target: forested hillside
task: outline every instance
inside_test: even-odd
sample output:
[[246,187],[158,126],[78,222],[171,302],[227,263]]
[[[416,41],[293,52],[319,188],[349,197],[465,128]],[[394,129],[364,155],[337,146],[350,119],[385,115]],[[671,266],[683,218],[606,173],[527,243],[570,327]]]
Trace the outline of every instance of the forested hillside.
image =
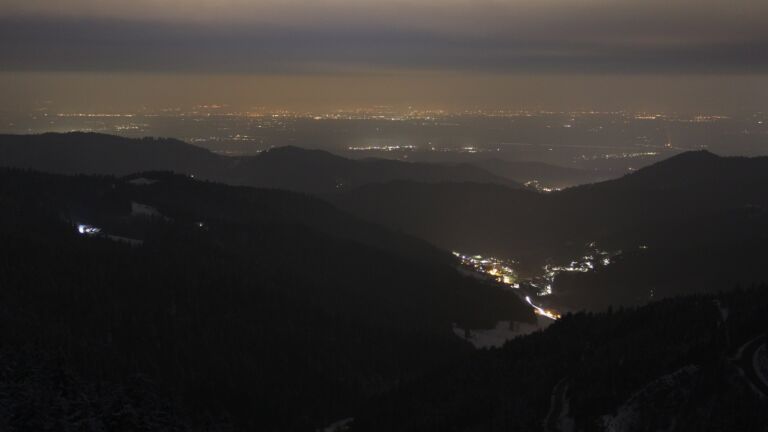
[[764,431],[768,417],[765,408],[766,385],[764,372],[768,359],[763,343],[768,321],[768,289],[763,286],[712,296],[695,296],[666,300],[637,309],[614,310],[597,314],[580,313],[566,316],[543,332],[509,342],[503,348],[478,352],[464,363],[443,368],[376,400],[355,420],[353,431],[479,431],[539,430],[552,431]]
[[[454,336],[451,325],[490,327],[498,320],[533,320],[531,312],[514,295],[458,274],[451,256],[420,241],[357,220],[316,199],[292,193],[241,188],[199,182],[172,174],[146,174],[124,179],[109,177],[72,177],[3,170],[0,174],[0,323],[4,347],[11,352],[29,352],[12,369],[22,383],[29,379],[56,397],[70,398],[67,386],[52,391],[46,378],[22,378],[51,363],[97,389],[94,398],[118,398],[138,375],[149,381],[151,393],[165,402],[169,419],[180,417],[183,424],[198,428],[207,424],[228,425],[237,430],[308,430],[350,415],[364,401],[441,364],[460,360],[472,347]],[[5,407],[12,419],[31,408],[12,399]],[[154,419],[150,406],[147,416],[138,411],[136,417]],[[102,231],[89,234],[85,227]]]
[[468,164],[447,165],[380,159],[352,160],[320,150],[311,150],[295,147],[281,147],[270,149],[254,156],[221,156],[203,148],[194,146],[176,139],[158,138],[131,139],[110,135],[77,132],[64,134],[50,133],[38,135],[0,135],[0,167],[33,169],[52,173],[126,175],[142,171],[164,170],[228,184],[288,190],[317,194],[334,193],[372,183],[402,180],[435,183],[450,181],[468,181],[499,184],[514,188],[522,187],[517,183],[505,177],[495,175],[479,167]]
[[421,184],[402,182],[368,185],[336,197],[333,202],[352,213],[427,240],[444,248],[517,260],[521,273],[536,274],[547,262],[563,265],[585,254],[585,245],[595,243],[617,255],[614,265],[591,272],[564,275],[555,282],[555,303],[572,310],[601,309],[609,305],[641,304],[653,299],[692,292],[709,292],[738,284],[747,285],[768,280],[768,269],[764,264],[768,254],[768,158],[727,158],[704,152],[691,152],[676,156],[619,179],[546,194],[494,185],[467,183]]

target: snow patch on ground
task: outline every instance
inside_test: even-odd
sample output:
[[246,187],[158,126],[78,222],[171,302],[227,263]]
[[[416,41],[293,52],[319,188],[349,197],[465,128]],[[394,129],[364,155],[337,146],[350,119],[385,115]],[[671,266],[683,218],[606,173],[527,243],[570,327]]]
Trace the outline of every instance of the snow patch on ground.
[[573,419],[570,415],[570,401],[567,396],[569,388],[568,380],[564,379],[557,383],[552,392],[549,410],[543,424],[546,432],[550,432],[554,431],[561,432],[573,432],[575,427],[575,423]]
[[[691,390],[693,377],[699,368],[693,365],[689,365],[653,381],[633,394],[627,401],[618,408],[615,415],[605,415],[602,419],[605,432],[632,432],[642,430],[648,424],[647,419],[656,418],[662,413],[675,412],[675,407],[679,407],[687,400]],[[674,429],[675,419],[671,419],[668,429]]]
[[743,356],[744,351],[751,343],[760,338],[764,336],[762,335],[758,335],[741,345],[733,357],[730,358],[730,360],[735,361],[741,359]]
[[163,215],[155,208],[151,206],[131,201],[131,216],[156,217],[163,217]]
[[127,182],[134,185],[142,186],[149,185],[153,184],[157,182],[157,180],[154,180],[143,177],[138,177],[140,178],[133,179]]
[[112,235],[105,235],[105,237],[109,239],[114,241],[126,243],[132,246],[139,246],[143,245],[143,240],[135,239],[124,237]]
[[729,314],[729,310],[727,307],[723,306],[721,302],[719,300],[715,300],[715,305],[717,306],[720,313],[721,320],[722,322],[726,322],[728,318]]
[[561,432],[573,432],[575,429],[575,424],[574,419],[570,417],[570,413],[569,400],[565,398],[562,403],[563,405],[563,410],[560,414],[558,421],[558,427]]
[[507,341],[517,337],[527,335],[536,331],[544,329],[554,321],[547,318],[536,316],[537,322],[534,324],[521,322],[501,321],[496,324],[495,328],[491,329],[466,330],[454,325],[453,330],[457,336],[470,342],[477,348],[481,348],[500,347]]
[[318,429],[318,432],[342,432],[348,430],[351,424],[354,420],[354,418],[347,418],[335,422],[328,426],[322,429]]
[[764,343],[755,353],[752,360],[754,369],[759,379],[768,387],[768,349]]

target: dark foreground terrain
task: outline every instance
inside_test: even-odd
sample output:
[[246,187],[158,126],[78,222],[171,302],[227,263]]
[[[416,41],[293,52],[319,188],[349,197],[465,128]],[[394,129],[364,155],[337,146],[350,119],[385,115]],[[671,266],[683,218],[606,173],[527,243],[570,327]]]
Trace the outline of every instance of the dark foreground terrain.
[[353,430],[376,431],[502,431],[517,430],[574,431],[768,431],[766,408],[768,356],[764,343],[768,322],[768,290],[762,286],[711,296],[691,296],[661,301],[636,309],[613,310],[604,313],[567,315],[545,331],[509,342],[501,349],[477,352],[470,360],[432,373],[379,399],[356,418]]
[[[71,177],[6,170],[0,173],[0,323],[10,382],[31,393],[24,396],[11,390],[3,405],[9,428],[19,430],[31,420],[54,431],[60,421],[76,429],[84,416],[111,430],[124,422],[160,422],[178,416],[191,426],[230,425],[236,429],[305,430],[353,413],[363,402],[444,363],[462,359],[472,348],[453,335],[452,326],[491,327],[499,320],[531,321],[534,315],[515,295],[458,274],[452,256],[418,240],[400,235],[353,218],[316,199],[287,192],[249,189],[203,183],[172,174],[148,174],[137,178]],[[147,405],[153,400],[141,394],[154,390],[169,410]],[[80,234],[84,224],[102,229],[100,233]],[[130,397],[143,401],[137,407]]]
[[[6,168],[0,171],[0,431],[210,430],[313,431],[338,422],[355,431],[767,431],[768,351],[765,344],[768,327],[768,211],[768,172],[765,158],[723,158],[704,152],[686,153],[617,180],[547,194],[489,183],[365,177],[360,187],[320,194],[333,203],[301,193],[211,183],[168,172],[97,171],[82,151],[70,171],[113,175],[61,175]],[[500,348],[477,350],[455,334],[455,329],[489,329],[501,321],[532,323],[536,317],[514,292],[458,271],[449,249],[521,258],[521,270],[575,254],[590,241],[616,253],[609,266],[558,275],[550,301],[572,311],[543,331],[512,340]],[[101,141],[94,145],[147,146],[151,141]],[[274,175],[253,166],[244,171],[269,179]],[[159,168],[174,169],[175,149]],[[292,165],[306,154],[287,148]]]

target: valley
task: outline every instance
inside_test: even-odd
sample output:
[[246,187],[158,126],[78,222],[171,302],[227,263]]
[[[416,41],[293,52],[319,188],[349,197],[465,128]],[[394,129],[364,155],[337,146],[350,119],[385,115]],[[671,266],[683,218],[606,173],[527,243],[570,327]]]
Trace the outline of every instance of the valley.
[[[59,390],[51,380],[29,373],[63,364],[72,386],[99,382],[103,393],[86,396],[105,405],[89,408],[89,420],[108,426],[133,394],[148,401],[129,421],[201,430],[209,423],[230,431],[256,427],[301,431],[330,427],[355,431],[422,430],[426,427],[501,430],[561,429],[620,430],[627,424],[652,424],[657,413],[642,401],[659,400],[687,424],[700,425],[694,413],[711,403],[731,408],[747,426],[763,422],[755,396],[763,395],[765,294],[768,209],[765,158],[725,158],[705,152],[684,153],[615,180],[546,192],[508,183],[481,169],[427,168],[422,164],[349,160],[325,153],[292,148],[271,150],[252,159],[224,159],[174,140],[138,140],[74,134],[0,141],[6,167],[0,169],[0,286],[4,308],[0,308],[1,334],[16,354],[4,380],[40,389],[21,398],[5,398],[0,381],[0,409],[19,413]],[[46,420],[83,403],[79,398],[39,410]],[[61,153],[63,173],[42,173],[53,159],[36,158],[37,152]],[[138,370],[153,383],[132,381],[132,370]]]
[[0,432],[768,432],[768,0],[655,0],[0,0]]

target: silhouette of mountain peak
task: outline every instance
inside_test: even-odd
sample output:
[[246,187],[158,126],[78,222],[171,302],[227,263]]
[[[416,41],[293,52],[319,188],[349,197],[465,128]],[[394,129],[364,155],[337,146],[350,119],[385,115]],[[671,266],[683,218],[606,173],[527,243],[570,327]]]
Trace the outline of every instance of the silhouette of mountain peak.
[[680,153],[670,158],[639,170],[620,179],[604,183],[612,187],[621,186],[657,188],[680,187],[700,183],[736,184],[740,182],[749,182],[765,178],[768,159],[759,157],[750,158],[744,157],[722,157],[705,150]]
[[661,166],[668,164],[693,163],[698,163],[704,161],[721,160],[723,158],[707,150],[698,150],[696,151],[689,151],[678,154],[658,163],[655,165]]

